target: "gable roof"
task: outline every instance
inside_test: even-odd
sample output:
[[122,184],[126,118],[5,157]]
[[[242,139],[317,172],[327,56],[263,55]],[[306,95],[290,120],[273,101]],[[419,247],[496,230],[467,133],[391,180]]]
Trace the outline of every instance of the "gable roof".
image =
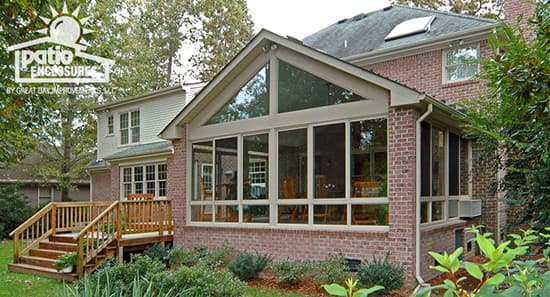
[[177,116],[158,134],[162,139],[174,139],[179,138],[176,128],[191,120],[232,81],[239,72],[258,56],[272,49],[282,46],[309,58],[322,63],[333,68],[388,90],[391,91],[392,106],[414,104],[428,96],[423,93],[392,80],[375,73],[334,57],[289,38],[284,37],[263,29],[250,42],[244,49],[213,78]]
[[[357,15],[352,18],[342,20],[303,39],[304,44],[325,52],[333,56],[347,60],[359,55],[370,52],[393,50],[403,46],[423,42],[429,42],[442,38],[455,36],[461,33],[466,33],[482,29],[492,29],[499,23],[495,20],[445,12],[398,5],[394,5],[371,13]],[[405,36],[385,41],[385,37],[392,31],[394,27],[405,21],[416,18],[435,16],[429,31]]]

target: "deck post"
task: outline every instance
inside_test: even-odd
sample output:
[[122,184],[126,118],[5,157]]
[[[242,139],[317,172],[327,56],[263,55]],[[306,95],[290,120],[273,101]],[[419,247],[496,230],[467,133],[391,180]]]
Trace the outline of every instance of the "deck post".
[[52,235],[56,236],[57,218],[57,208],[55,203],[52,203],[52,225],[51,227],[52,231]]
[[158,220],[159,226],[159,234],[160,236],[164,235],[164,214],[164,209],[165,203],[162,202],[158,204],[159,210],[159,216]]
[[120,202],[117,202],[117,208],[116,212],[117,216],[117,224],[116,222],[117,228],[116,242],[117,248],[117,255],[118,261],[121,265],[123,262],[123,248],[121,244],[122,228],[122,213],[121,209],[122,205]]
[[79,237],[78,239],[77,246],[78,249],[77,254],[77,260],[76,267],[79,279],[83,277],[84,273],[84,264],[83,257],[87,257],[84,254],[84,246],[83,237]]
[[19,263],[19,235],[21,235],[17,232],[16,232],[13,237],[13,262],[15,263]]

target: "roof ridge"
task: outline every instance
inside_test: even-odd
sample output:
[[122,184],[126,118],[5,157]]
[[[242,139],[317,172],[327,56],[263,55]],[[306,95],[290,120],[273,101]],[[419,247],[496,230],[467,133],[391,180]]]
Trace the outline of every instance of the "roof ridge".
[[392,5],[396,7],[419,10],[422,11],[435,13],[448,15],[450,16],[459,17],[467,19],[471,19],[491,23],[498,23],[498,21],[493,19],[476,16],[474,16],[463,14],[445,11],[436,10],[432,9],[418,7],[414,7],[405,5],[397,4]]

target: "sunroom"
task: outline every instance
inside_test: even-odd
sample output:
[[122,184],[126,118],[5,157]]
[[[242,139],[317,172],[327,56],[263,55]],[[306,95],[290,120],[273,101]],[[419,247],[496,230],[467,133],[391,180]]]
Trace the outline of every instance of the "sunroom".
[[[186,145],[186,225],[200,226],[253,227],[316,229],[389,230],[392,209],[388,189],[389,168],[392,164],[389,155],[388,117],[390,106],[406,106],[412,110],[421,109],[421,102],[426,96],[399,84],[269,32],[264,31],[195,98],[161,134],[164,139],[184,138]],[[414,127],[414,121],[395,124]],[[414,214],[414,207],[404,211]],[[394,138],[394,146],[401,140]],[[409,198],[414,202],[414,194]]]

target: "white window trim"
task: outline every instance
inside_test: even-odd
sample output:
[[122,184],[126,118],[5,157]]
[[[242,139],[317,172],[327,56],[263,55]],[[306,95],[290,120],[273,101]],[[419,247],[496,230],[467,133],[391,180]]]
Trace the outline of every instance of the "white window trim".
[[[125,195],[125,189],[124,184],[131,184],[131,193],[135,193],[135,184],[137,183],[135,180],[134,168],[139,167],[143,168],[142,175],[142,181],[140,181],[142,185],[142,189],[143,193],[147,193],[147,182],[155,181],[155,191],[154,195],[155,200],[163,199],[167,199],[168,189],[168,177],[165,179],[159,179],[159,171],[158,169],[159,165],[165,165],[167,170],[167,163],[163,162],[157,162],[153,163],[137,164],[121,166],[119,169],[120,182],[119,183],[120,196],[120,200],[127,200],[127,197]],[[155,166],[155,180],[146,180],[146,166]],[[131,182],[124,182],[124,168],[131,168]],[[166,196],[159,196],[160,189],[159,185],[163,180],[166,184]]]
[[[121,111],[117,114],[118,124],[118,135],[117,139],[118,147],[125,147],[140,144],[142,139],[142,135],[141,135],[143,125],[142,120],[143,116],[139,108],[135,109],[133,109]],[[139,126],[133,126],[135,127],[139,127],[139,141],[137,142],[132,142],[132,135],[133,137],[131,122],[131,114],[134,112],[139,112]],[[128,125],[126,129],[127,131],[128,129],[128,143],[124,144],[122,144],[122,138],[121,140],[122,132],[120,119],[121,118],[119,117],[124,114],[128,114]]]
[[477,74],[479,74],[481,69],[480,43],[476,43],[474,44],[462,45],[454,47],[451,48],[446,50],[442,50],[442,83],[445,84],[450,84],[460,82],[469,81],[475,79],[475,77],[468,77],[455,80],[449,80],[447,77],[447,53],[451,51],[454,51],[459,49],[468,48],[476,48],[477,50],[477,57],[478,61],[477,66]]
[[[387,116],[374,115],[370,117],[351,118],[337,121],[319,122],[312,124],[260,131],[252,133],[248,132],[244,133],[193,141],[188,140],[188,160],[192,160],[192,144],[205,141],[212,141],[212,160],[215,160],[214,151],[215,140],[228,138],[237,137],[238,147],[238,172],[239,176],[238,183],[237,200],[223,200],[193,201],[191,187],[192,175],[188,175],[187,180],[188,187],[187,196],[187,224],[197,226],[213,226],[264,227],[285,229],[328,230],[340,230],[344,229],[353,230],[384,231],[389,230],[389,225],[351,225],[352,214],[351,209],[352,205],[378,205],[389,204],[389,197],[363,198],[351,198],[350,174],[351,166],[350,124],[357,121],[387,118]],[[278,199],[278,164],[277,160],[278,152],[278,138],[279,132],[300,129],[307,129],[308,133],[308,175],[308,189],[313,189],[314,183],[313,139],[313,131],[314,127],[329,125],[344,123],[346,134],[345,138],[346,152],[346,186],[344,198],[315,199],[313,191],[308,191],[307,198],[299,199]],[[242,179],[243,153],[242,140],[244,136],[268,133],[269,140],[269,150],[271,157],[268,161],[268,180],[270,185],[276,185],[269,187],[269,199],[255,200],[243,200]],[[212,205],[214,210],[219,205],[234,205],[239,207],[239,222],[214,222],[216,215],[212,215],[212,221],[191,221],[191,207],[196,205],[208,206]],[[346,224],[339,225],[319,224],[314,224],[314,205],[346,205]],[[290,224],[278,222],[278,207],[284,205],[308,205],[308,224]],[[243,218],[243,207],[247,205],[265,205],[270,207],[270,218],[269,223],[244,223]],[[215,185],[215,166],[213,166],[213,182]]]
[[[428,208],[428,221],[421,223],[422,227],[427,226],[435,225],[451,221],[460,220],[459,216],[450,218],[449,216],[448,209],[449,201],[459,201],[463,199],[470,199],[472,190],[471,170],[472,166],[471,161],[471,142],[467,140],[468,166],[469,180],[467,184],[468,195],[449,195],[449,133],[454,133],[461,139],[462,139],[461,135],[456,131],[441,127],[440,125],[427,122],[430,126],[430,152],[429,156],[430,160],[430,172],[429,176],[430,180],[430,193],[432,190],[432,145],[432,127],[434,126],[443,131],[445,136],[444,159],[444,195],[432,196],[421,196],[421,203],[428,203],[427,210]],[[443,218],[440,220],[432,221],[432,203],[438,201],[444,201],[443,206]],[[460,154],[462,142],[459,140],[459,163],[463,161],[460,157]],[[461,184],[459,181],[459,193],[462,193]],[[458,171],[459,177],[461,173],[459,165]]]

